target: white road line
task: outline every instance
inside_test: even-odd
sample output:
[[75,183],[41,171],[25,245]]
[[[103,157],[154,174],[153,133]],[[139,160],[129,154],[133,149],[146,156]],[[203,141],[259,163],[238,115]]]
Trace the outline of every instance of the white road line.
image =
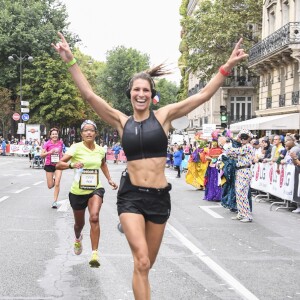
[[21,177],[31,175],[31,173],[25,173],[17,175],[19,177]]
[[70,199],[66,199],[64,200],[58,201],[59,206],[60,205],[58,209],[56,210],[59,212],[64,212],[68,211],[69,207],[70,207],[69,200]]
[[22,188],[22,189],[15,192],[16,193],[20,193],[28,189],[30,189],[30,187],[26,187]]
[[0,197],[0,202],[1,202],[9,198],[9,196],[5,196],[1,198]]
[[44,182],[45,181],[41,181],[37,182],[32,185],[35,185],[33,186],[38,185]]
[[224,217],[216,213],[211,209],[214,208],[219,208],[223,206],[199,206],[200,208],[215,218],[224,218]]
[[168,222],[167,229],[185,246],[195,255],[206,265],[217,275],[228,284],[240,295],[245,299],[250,300],[260,300],[252,293],[237,280],[210,258],[200,249],[196,246],[190,241],[171,225]]

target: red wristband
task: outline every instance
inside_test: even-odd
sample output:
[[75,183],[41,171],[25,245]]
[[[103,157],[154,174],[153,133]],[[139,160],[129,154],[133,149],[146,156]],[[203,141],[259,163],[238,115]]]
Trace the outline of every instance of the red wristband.
[[223,65],[219,68],[219,72],[224,76],[228,76],[232,73],[231,72],[230,70],[229,72],[225,70]]

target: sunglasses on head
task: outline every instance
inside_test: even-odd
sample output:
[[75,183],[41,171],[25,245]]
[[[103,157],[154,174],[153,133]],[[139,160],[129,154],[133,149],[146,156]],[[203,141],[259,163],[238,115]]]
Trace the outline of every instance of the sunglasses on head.
[[241,134],[240,137],[241,140],[246,140],[250,137],[246,134]]

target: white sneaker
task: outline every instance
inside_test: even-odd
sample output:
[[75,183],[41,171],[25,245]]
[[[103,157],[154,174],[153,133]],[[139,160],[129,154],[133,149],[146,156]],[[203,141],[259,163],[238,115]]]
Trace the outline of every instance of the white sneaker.
[[300,213],[300,207],[298,207],[298,208],[292,211],[294,213]]

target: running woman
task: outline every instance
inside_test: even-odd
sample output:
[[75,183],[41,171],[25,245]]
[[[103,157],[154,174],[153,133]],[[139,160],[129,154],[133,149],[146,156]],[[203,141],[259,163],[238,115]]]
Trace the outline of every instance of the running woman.
[[90,234],[92,250],[92,254],[89,263],[91,267],[100,267],[98,252],[98,248],[100,237],[100,231],[99,216],[101,207],[103,203],[103,198],[105,191],[99,178],[99,168],[101,170],[114,190],[118,188],[118,185],[112,181],[105,159],[105,153],[104,149],[95,143],[97,127],[93,121],[89,120],[85,120],[81,126],[81,136],[83,141],[72,145],[57,164],[55,169],[64,170],[69,168],[74,169],[74,178],[69,195],[69,199],[73,212],[75,221],[74,226],[75,239],[74,246],[74,253],[79,256],[82,252],[82,231],[85,224],[85,211],[87,207],[90,215],[89,221],[90,223]]
[[58,162],[62,156],[63,150],[63,142],[59,138],[59,131],[56,127],[49,130],[49,140],[43,145],[43,149],[41,155],[45,160],[44,170],[46,171],[46,175],[47,185],[50,190],[54,187],[54,200],[52,204],[52,208],[56,209],[58,206],[58,202],[57,202],[59,194],[60,188],[60,183],[62,174],[62,170],[56,170],[55,167]]

